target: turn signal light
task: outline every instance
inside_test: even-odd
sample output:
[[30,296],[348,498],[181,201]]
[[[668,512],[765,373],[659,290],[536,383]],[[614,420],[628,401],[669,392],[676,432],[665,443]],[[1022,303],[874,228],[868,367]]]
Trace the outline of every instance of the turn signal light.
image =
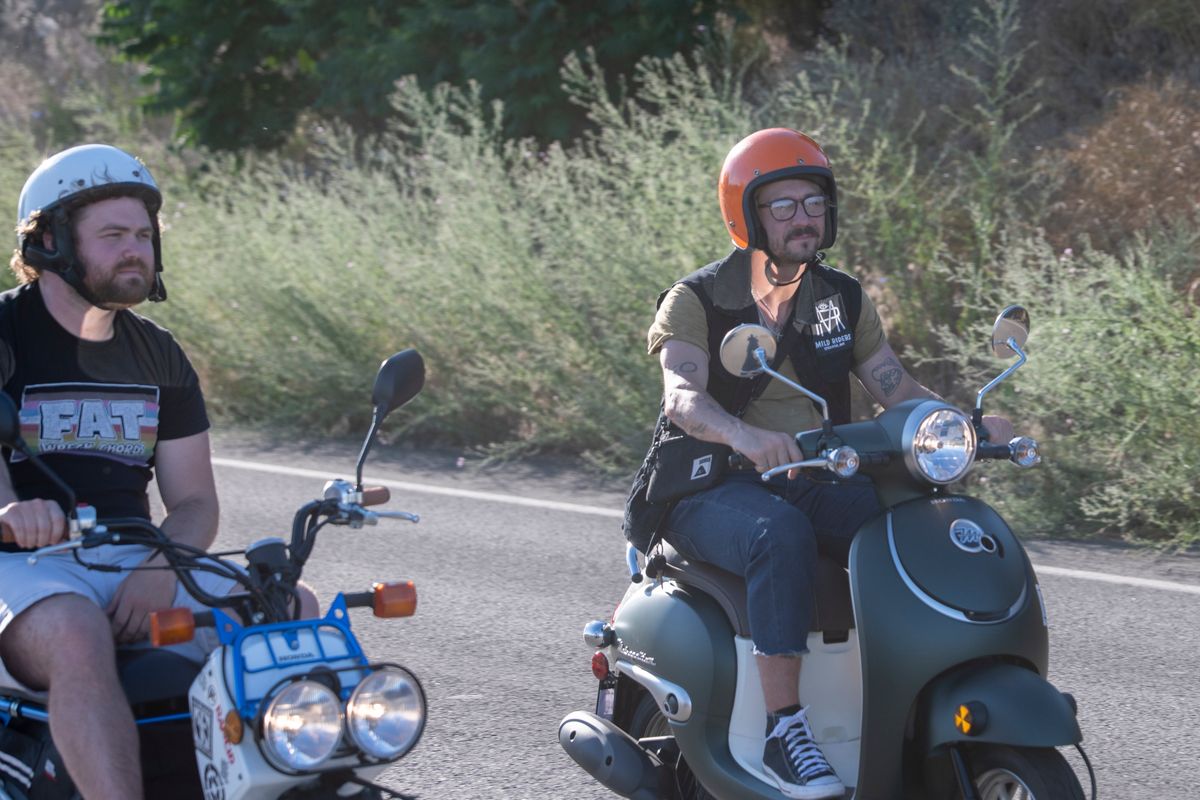
[[598,680],[603,681],[609,676],[610,668],[608,660],[604,653],[597,651],[593,656],[591,660],[591,669],[593,674]]
[[986,707],[983,703],[975,701],[959,705],[954,716],[955,726],[959,732],[967,736],[974,736],[980,734],[986,726],[988,721],[988,715]]
[[378,583],[373,585],[374,598],[373,603],[373,612],[375,616],[383,618],[395,618],[412,616],[415,612],[417,603],[415,584],[411,581],[384,584]]
[[235,710],[231,710],[226,716],[222,726],[222,731],[226,740],[230,743],[235,745],[241,743],[244,736],[244,728],[242,720],[239,713]]
[[151,643],[156,647],[160,647],[184,643],[192,640],[194,636],[195,624],[193,613],[189,608],[177,607],[166,610],[151,612],[150,616],[151,632]]

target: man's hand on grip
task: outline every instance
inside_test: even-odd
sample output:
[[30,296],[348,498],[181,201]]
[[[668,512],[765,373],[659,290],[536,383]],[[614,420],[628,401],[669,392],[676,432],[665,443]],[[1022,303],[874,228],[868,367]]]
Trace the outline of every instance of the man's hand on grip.
[[57,543],[66,538],[68,530],[66,517],[58,503],[52,500],[34,499],[22,501],[17,501],[0,508],[0,525],[3,529],[3,541],[14,542],[23,549],[35,549]]

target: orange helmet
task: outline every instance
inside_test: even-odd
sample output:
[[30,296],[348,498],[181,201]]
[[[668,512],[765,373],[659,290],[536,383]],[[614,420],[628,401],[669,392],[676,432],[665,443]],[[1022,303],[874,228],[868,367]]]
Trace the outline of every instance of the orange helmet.
[[836,184],[828,159],[817,142],[805,134],[788,128],[771,128],[756,132],[739,141],[728,154],[721,169],[718,191],[721,211],[734,244],[740,249],[754,248],[759,249],[765,246],[754,205],[754,192],[766,183],[788,178],[803,178],[821,185],[829,199],[824,236],[819,246],[822,250],[833,245],[837,230],[837,207]]

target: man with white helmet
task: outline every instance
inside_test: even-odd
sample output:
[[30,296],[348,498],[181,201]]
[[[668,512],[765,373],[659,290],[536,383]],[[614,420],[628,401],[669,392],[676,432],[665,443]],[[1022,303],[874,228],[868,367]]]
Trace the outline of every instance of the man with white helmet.
[[[721,170],[718,191],[723,220],[736,248],[727,256],[683,278],[661,294],[656,318],[649,332],[649,353],[659,355],[664,379],[663,415],[658,428],[729,446],[763,471],[802,460],[793,434],[820,426],[822,420],[809,399],[774,380],[749,381],[725,370],[716,356],[725,333],[743,323],[759,323],[776,338],[776,369],[827,399],[833,423],[850,422],[850,375],[855,375],[873,398],[885,408],[910,398],[935,395],[908,375],[887,343],[878,314],[856,279],[825,264],[822,251],[835,243],[838,216],[837,187],[827,156],[813,138],[792,129],[774,128],[753,133],[732,147]],[[650,524],[631,502],[625,534],[643,549],[652,530],[690,559],[709,562],[746,578],[749,626],[768,715],[763,766],[788,798],[842,798],[845,789],[813,737],[799,694],[799,673],[813,614],[812,592],[819,550],[845,563],[853,533],[879,509],[869,483],[822,481],[793,470],[764,484],[754,472],[733,473],[716,486],[682,498],[664,512],[652,507]],[[986,418],[993,441],[1008,441],[1012,429],[1004,419]],[[631,500],[644,490],[650,459],[635,484]]]
[[[101,517],[150,517],[146,489],[153,470],[167,514],[160,527],[173,539],[205,549],[216,537],[218,514],[204,401],[195,371],[169,332],[128,310],[146,300],[165,300],[158,219],[162,195],[147,168],[131,155],[108,145],[83,145],[51,156],[32,173],[19,196],[18,247],[10,263],[22,286],[0,295],[0,384],[21,410],[22,433],[28,445]],[[48,556],[31,565],[22,551],[59,542],[67,533],[60,492],[25,458],[5,448],[0,474],[0,518],[7,543],[0,548],[0,687],[48,691],[52,736],[77,787],[86,798],[132,798],[142,796],[136,727],[116,675],[114,642],[136,642],[147,637],[150,611],[192,603],[169,570],[125,572],[86,571],[69,554]],[[90,551],[86,560],[130,567],[165,564],[144,548],[109,546]],[[228,592],[228,582],[205,576],[208,591]],[[194,659],[203,656],[204,643],[192,643]]]

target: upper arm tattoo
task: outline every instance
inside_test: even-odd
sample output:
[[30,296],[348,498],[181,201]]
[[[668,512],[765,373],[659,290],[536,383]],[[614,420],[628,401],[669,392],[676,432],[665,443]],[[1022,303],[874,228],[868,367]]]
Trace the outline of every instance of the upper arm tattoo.
[[689,361],[685,361],[670,367],[673,371],[684,374],[690,374],[698,371],[698,366],[695,362]]
[[889,357],[871,371],[872,378],[878,383],[884,396],[889,397],[895,393],[900,387],[904,374],[903,368],[895,358]]

